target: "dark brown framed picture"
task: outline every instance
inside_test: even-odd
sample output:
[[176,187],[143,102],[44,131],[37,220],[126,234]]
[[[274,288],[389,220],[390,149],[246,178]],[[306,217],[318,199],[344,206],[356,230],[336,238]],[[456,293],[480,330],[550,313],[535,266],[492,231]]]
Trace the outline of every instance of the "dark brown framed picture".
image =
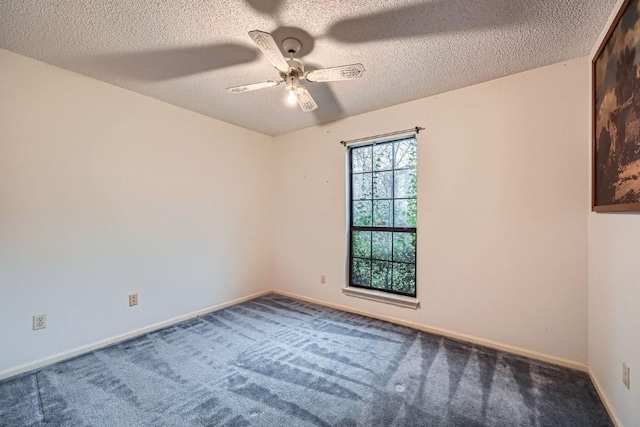
[[592,210],[600,212],[613,211],[640,211],[640,0],[626,0],[608,31],[593,60],[592,67],[593,102],[592,159]]

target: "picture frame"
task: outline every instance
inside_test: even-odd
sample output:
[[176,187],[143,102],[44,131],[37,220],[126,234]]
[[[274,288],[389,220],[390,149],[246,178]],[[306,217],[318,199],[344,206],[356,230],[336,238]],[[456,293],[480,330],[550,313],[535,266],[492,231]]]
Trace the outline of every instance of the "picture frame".
[[592,61],[592,212],[605,212],[640,211],[640,0],[625,0],[607,32]]

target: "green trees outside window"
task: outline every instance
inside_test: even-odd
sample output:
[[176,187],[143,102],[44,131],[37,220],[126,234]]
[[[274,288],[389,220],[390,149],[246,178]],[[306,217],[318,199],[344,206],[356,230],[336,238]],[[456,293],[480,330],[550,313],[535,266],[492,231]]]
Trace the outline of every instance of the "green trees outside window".
[[350,285],[412,296],[416,296],[416,242],[417,198],[417,141],[414,137],[392,141],[372,144],[350,148],[349,152],[351,200],[350,205]]

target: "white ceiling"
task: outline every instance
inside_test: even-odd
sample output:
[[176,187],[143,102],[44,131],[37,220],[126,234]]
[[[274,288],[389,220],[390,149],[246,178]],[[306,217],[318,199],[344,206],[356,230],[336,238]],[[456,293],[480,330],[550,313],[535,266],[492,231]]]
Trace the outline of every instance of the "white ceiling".
[[[433,0],[429,1],[339,0],[310,1],[296,0],[179,0],[7,0],[0,2],[0,47],[29,57],[114,84],[193,111],[269,135],[276,135],[401,103],[588,54],[614,5],[616,0]],[[271,32],[277,41],[292,36],[301,39],[303,60],[307,70],[361,62],[367,71],[360,80],[326,83],[305,83],[320,107],[310,114],[286,105],[283,86],[242,94],[227,94],[226,87],[278,78],[278,74],[253,44],[247,33],[255,29]]]

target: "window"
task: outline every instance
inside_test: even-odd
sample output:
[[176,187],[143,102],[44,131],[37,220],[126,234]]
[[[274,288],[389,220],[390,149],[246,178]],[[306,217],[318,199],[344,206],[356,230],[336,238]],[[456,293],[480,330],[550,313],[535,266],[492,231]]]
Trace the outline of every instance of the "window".
[[416,228],[417,206],[417,176],[416,172],[417,150],[417,140],[412,137],[397,140],[354,147],[348,150],[350,182],[349,282],[350,286],[377,290],[409,296],[416,296]]

